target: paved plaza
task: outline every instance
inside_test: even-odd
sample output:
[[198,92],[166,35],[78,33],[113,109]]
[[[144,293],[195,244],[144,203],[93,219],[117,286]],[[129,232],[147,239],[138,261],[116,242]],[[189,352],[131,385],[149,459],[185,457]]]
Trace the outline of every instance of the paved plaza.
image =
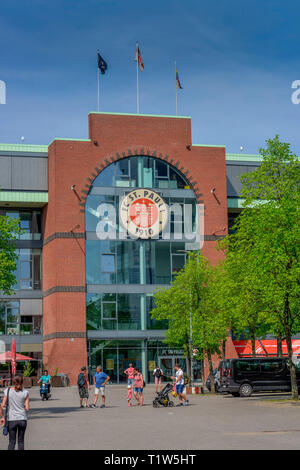
[[[39,450],[78,449],[136,450],[141,449],[154,450],[234,449],[300,449],[300,405],[287,402],[288,395],[281,394],[265,395],[257,395],[250,398],[234,398],[230,395],[220,395],[212,396],[208,394],[190,397],[190,406],[153,409],[152,402],[155,391],[153,386],[146,386],[145,391],[145,406],[141,408],[136,406],[129,408],[127,404],[127,386],[107,386],[107,407],[103,409],[83,409],[79,408],[77,387],[63,388],[52,388],[52,398],[47,402],[42,402],[39,396],[39,389],[35,387],[30,390],[30,402],[31,408],[25,440],[25,449]],[[1,434],[0,441],[0,450],[7,449],[8,439]]]

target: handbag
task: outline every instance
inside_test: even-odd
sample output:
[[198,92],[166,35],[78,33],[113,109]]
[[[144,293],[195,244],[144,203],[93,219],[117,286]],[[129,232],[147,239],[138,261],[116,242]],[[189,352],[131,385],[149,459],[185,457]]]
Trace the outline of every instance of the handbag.
[[8,415],[9,399],[9,394],[10,388],[8,388],[7,397],[6,409],[5,414],[5,424],[3,428],[3,435],[6,436],[9,434],[8,425]]

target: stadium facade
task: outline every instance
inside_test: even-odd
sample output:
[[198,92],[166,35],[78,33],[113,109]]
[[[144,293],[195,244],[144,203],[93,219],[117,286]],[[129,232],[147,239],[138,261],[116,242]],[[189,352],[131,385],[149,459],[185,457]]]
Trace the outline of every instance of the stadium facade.
[[[0,291],[0,338],[9,350],[14,337],[19,352],[33,356],[44,364],[51,372],[67,373],[74,384],[80,366],[87,363],[92,371],[100,362],[115,384],[124,380],[123,371],[131,361],[141,368],[148,383],[152,380],[153,364],[159,362],[168,375],[176,360],[184,364],[183,351],[168,347],[164,342],[165,324],[152,319],[149,313],[153,307],[153,292],[162,287],[168,287],[177,271],[183,267],[189,250],[198,249],[214,264],[220,255],[215,249],[216,242],[228,233],[236,216],[242,209],[240,174],[255,169],[260,163],[260,156],[226,153],[225,146],[193,144],[191,140],[191,118],[185,117],[99,113],[89,113],[89,139],[54,139],[49,146],[0,144],[0,214],[20,218],[23,233],[17,242],[18,262],[14,296],[5,296]],[[135,237],[127,231],[120,210],[122,203],[129,208],[125,216],[136,224],[132,211],[138,214],[140,234]],[[190,208],[190,230],[195,238],[189,238],[183,229],[186,206]],[[164,203],[169,211],[166,237],[159,224],[163,222],[161,210]],[[143,224],[142,209],[150,209],[151,221]],[[230,339],[227,344],[229,356],[237,356]],[[182,209],[180,221],[172,207]],[[155,220],[158,226],[154,237],[153,231]],[[180,236],[174,234],[179,227]]]

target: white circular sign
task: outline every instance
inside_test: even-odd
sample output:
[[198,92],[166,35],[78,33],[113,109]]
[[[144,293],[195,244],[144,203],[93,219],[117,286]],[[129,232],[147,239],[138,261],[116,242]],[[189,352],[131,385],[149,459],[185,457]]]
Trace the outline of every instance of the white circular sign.
[[168,219],[168,206],[159,194],[149,189],[142,188],[134,190],[127,194],[120,202],[119,212],[120,214],[120,221],[129,234],[137,238],[146,239],[156,237],[164,228]]

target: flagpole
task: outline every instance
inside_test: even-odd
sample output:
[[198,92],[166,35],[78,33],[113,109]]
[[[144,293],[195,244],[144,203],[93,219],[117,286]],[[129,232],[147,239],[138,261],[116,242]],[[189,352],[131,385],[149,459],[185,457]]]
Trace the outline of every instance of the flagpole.
[[[139,114],[139,70],[138,57],[136,57],[137,74],[137,114]],[[136,51],[138,48],[138,43],[136,43]]]
[[97,72],[98,78],[97,77],[98,82],[98,113],[100,110],[100,81],[99,66],[98,68],[98,74]]
[[175,84],[176,100],[176,117],[178,114],[178,89],[176,75],[176,69],[177,71],[176,64],[176,60],[175,63]]
[[[100,82],[99,65],[97,60],[97,82],[98,94],[97,107],[99,113],[100,110]],[[97,57],[98,59],[99,50],[98,48],[97,53]]]

